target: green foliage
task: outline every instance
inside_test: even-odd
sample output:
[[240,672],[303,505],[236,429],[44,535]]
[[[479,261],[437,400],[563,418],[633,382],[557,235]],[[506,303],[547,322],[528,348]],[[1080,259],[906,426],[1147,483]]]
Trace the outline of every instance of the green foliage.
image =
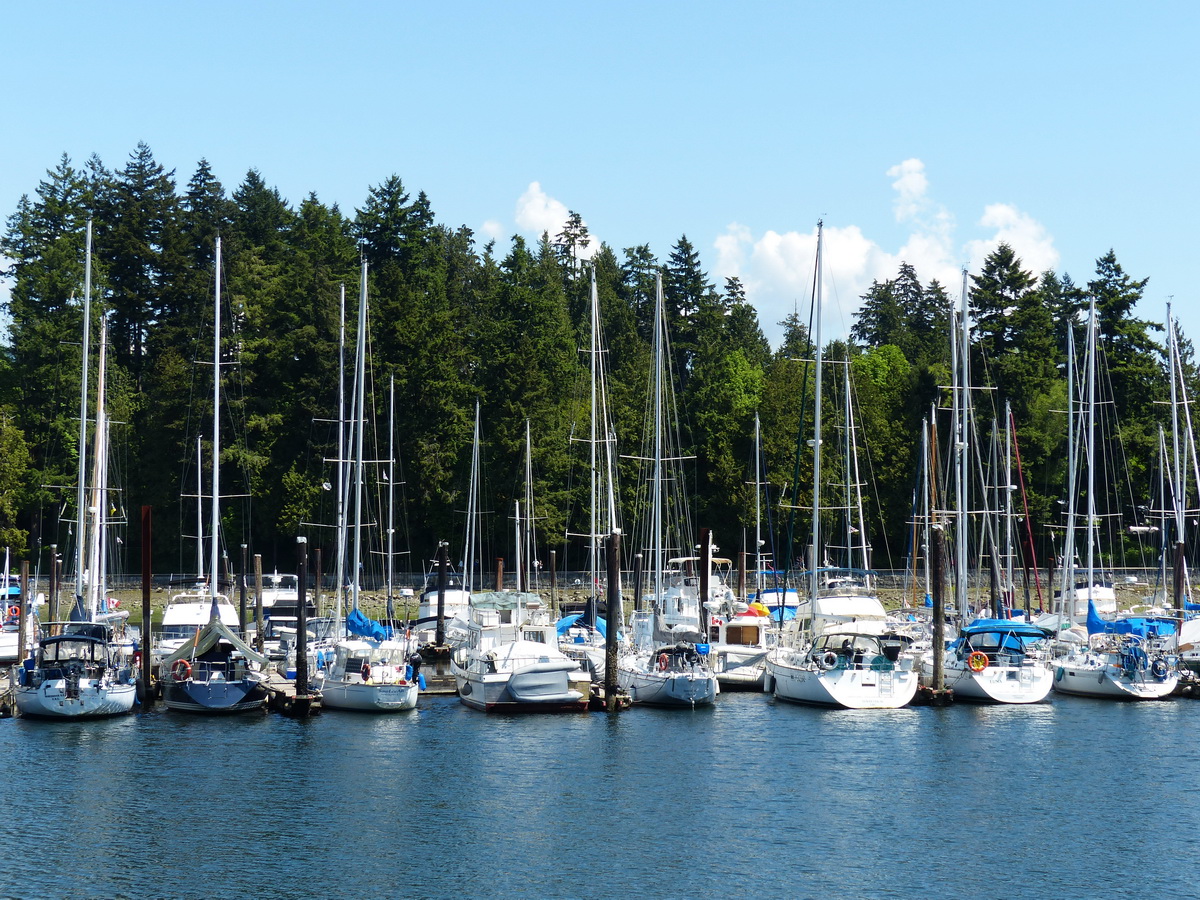
[[[94,216],[92,348],[103,315],[110,327],[109,401],[125,451],[123,504],[155,507],[155,568],[191,569],[196,499],[196,453],[209,454],[214,238],[223,244],[222,476],[228,493],[250,495],[225,507],[228,543],[248,542],[268,566],[291,567],[296,531],[307,531],[312,545],[332,545],[330,502],[338,400],[342,285],[350,298],[346,341],[353,348],[360,258],[368,263],[371,421],[382,436],[388,381],[396,379],[395,439],[405,483],[398,486],[414,560],[462,533],[474,402],[483,409],[490,540],[498,554],[510,553],[510,506],[523,492],[525,422],[530,423],[540,546],[559,549],[587,499],[570,433],[587,425],[589,274],[597,278],[611,415],[618,441],[619,499],[629,529],[638,510],[636,475],[645,422],[655,278],[661,272],[683,425],[679,453],[695,457],[682,476],[693,517],[731,551],[753,524],[752,421],[760,415],[771,552],[781,564],[799,553],[812,464],[807,447],[813,385],[809,323],[797,313],[784,319],[781,345],[772,353],[741,280],[711,285],[697,250],[684,235],[661,260],[647,245],[596,248],[579,212],[534,245],[514,237],[505,249],[477,245],[471,230],[437,223],[429,198],[392,174],[373,187],[350,216],[310,195],[294,206],[255,169],[229,195],[203,159],[183,187],[140,143],[120,170],[110,171],[95,156],[77,168],[65,155],[9,216],[0,243],[10,282],[8,346],[0,363],[0,537],[15,547],[65,542],[76,469],[85,227]],[[1133,316],[1148,281],[1129,277],[1109,250],[1083,289],[1066,274],[1026,272],[1011,247],[1000,245],[972,281],[973,375],[980,421],[1002,419],[1005,400],[1013,405],[1038,553],[1044,562],[1065,487],[1065,362],[1068,330],[1094,298],[1100,318],[1105,387],[1111,394],[1130,480],[1123,503],[1127,510],[1148,498],[1167,386],[1156,324]],[[893,278],[875,281],[864,295],[852,329],[853,345],[832,342],[826,357],[850,359],[877,564],[901,565],[922,422],[950,382],[950,311],[956,304],[942,285],[902,262]],[[1180,348],[1191,398],[1200,387],[1190,342]],[[948,446],[944,414],[937,414],[942,452]]]

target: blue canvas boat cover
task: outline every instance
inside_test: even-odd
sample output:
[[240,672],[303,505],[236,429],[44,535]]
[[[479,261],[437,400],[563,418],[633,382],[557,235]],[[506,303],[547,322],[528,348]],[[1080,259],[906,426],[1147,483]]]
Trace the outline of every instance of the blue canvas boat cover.
[[981,618],[972,621],[962,629],[962,633],[966,635],[977,634],[989,632],[1001,632],[1029,638],[1039,639],[1047,636],[1047,632],[1039,626],[1016,619],[989,619]]
[[1100,617],[1093,604],[1089,599],[1088,611],[1086,623],[1088,634],[1127,634],[1145,638],[1176,634],[1176,624],[1174,620],[1158,617],[1125,617],[1110,622]]
[[346,618],[346,627],[349,632],[370,639],[383,641],[390,636],[390,630],[381,624],[369,618],[360,610],[355,609]]
[[[556,633],[561,637],[585,615],[581,613],[564,616],[556,622]],[[600,635],[606,637],[606,624],[603,618],[597,617],[595,624],[596,629]]]

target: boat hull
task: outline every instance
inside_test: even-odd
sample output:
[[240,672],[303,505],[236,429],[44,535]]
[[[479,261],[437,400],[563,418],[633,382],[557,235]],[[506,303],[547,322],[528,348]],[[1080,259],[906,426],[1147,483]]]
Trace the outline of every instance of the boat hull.
[[691,708],[713,704],[720,692],[720,686],[715,674],[706,669],[690,672],[642,670],[627,663],[618,667],[618,682],[621,688],[628,693],[634,704],[672,707]]
[[263,708],[267,699],[267,690],[261,682],[255,679],[195,681],[191,680],[179,681],[168,679],[164,686],[164,704],[171,710],[209,715],[219,715],[243,712]]
[[416,709],[419,691],[416,682],[385,684],[348,683],[326,679],[320,686],[323,707],[364,712],[396,712]]
[[1147,679],[1127,675],[1120,669],[1112,665],[1099,666],[1061,662],[1054,671],[1053,689],[1058,693],[1096,698],[1131,701],[1164,699],[1172,695],[1178,683],[1178,673],[1171,672],[1162,680],[1151,678]]
[[531,712],[580,711],[588,709],[590,690],[590,678],[570,660],[558,660],[522,667],[511,672],[480,672],[452,663],[452,669],[461,703],[480,711]]
[[136,685],[132,683],[126,684],[97,684],[94,680],[80,684],[78,691],[68,691],[65,679],[49,679],[36,686],[20,686],[16,691],[15,698],[18,710],[22,716],[52,719],[76,719],[108,717],[130,713],[136,700]]
[[[983,703],[1022,704],[1038,703],[1045,700],[1053,686],[1053,671],[1045,665],[1017,666],[990,665],[981,672],[973,672],[964,662],[955,659],[946,661],[943,670],[945,688],[952,690],[956,700],[964,700]],[[926,662],[923,671],[923,680],[927,683],[932,683],[932,663]]]
[[768,655],[767,672],[772,683],[775,697],[785,701],[802,704],[853,709],[893,709],[905,706],[914,698],[919,682],[916,670],[898,668],[889,670],[847,668],[823,669],[808,663],[806,655],[784,652]]

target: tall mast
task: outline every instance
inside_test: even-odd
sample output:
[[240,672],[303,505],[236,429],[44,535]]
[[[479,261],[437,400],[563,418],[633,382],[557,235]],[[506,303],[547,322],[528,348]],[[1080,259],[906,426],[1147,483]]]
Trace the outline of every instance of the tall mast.
[[86,463],[90,325],[92,236],[92,219],[88,218],[86,232],[85,267],[83,310],[82,363],[78,457],[76,561],[76,599],[82,601],[84,594],[84,574],[86,566],[85,548],[86,518]]
[[88,531],[89,575],[87,589],[87,608],[89,620],[95,621],[105,589],[104,566],[104,537],[106,490],[106,455],[107,422],[104,398],[107,340],[106,321],[101,318],[95,421],[93,470],[92,475],[92,498],[87,515],[92,521]]
[[968,275],[965,267],[962,273],[962,283],[960,301],[960,347],[959,377],[961,392],[961,399],[958,405],[960,420],[956,424],[958,439],[956,443],[957,458],[957,519],[956,550],[958,558],[956,563],[957,597],[959,616],[965,622],[967,615],[967,519],[969,485],[968,474],[969,465],[968,442],[970,415],[969,332],[967,282]]
[[203,483],[203,468],[202,437],[197,434],[196,443],[196,521],[197,586],[203,583],[205,578],[204,539],[204,519],[203,500],[204,496]]
[[[390,604],[393,600],[393,559],[395,461],[394,444],[394,374],[390,377],[389,386],[388,442],[388,458],[389,462],[387,499],[388,505],[388,518],[386,560],[387,599]],[[392,616],[390,608],[388,617]]]
[[364,256],[361,264],[357,343],[356,350],[356,395],[354,412],[356,433],[355,442],[354,483],[355,488],[353,569],[351,586],[353,611],[359,609],[362,525],[363,466],[364,460],[363,448],[365,424],[365,369],[367,314],[367,262]]
[[756,598],[760,599],[764,585],[763,578],[762,552],[763,542],[761,535],[761,487],[762,489],[760,417],[756,410],[754,432],[754,464],[756,524],[755,533],[755,576]]
[[1075,360],[1074,323],[1069,323],[1068,332],[1067,372],[1068,388],[1068,427],[1067,431],[1068,475],[1068,511],[1064,543],[1063,559],[1060,615],[1066,613],[1074,622],[1075,598],[1074,558],[1077,499],[1076,492],[1078,475],[1075,442],[1076,415],[1074,366]]
[[346,500],[348,491],[345,442],[347,423],[345,409],[345,287],[343,282],[340,286],[340,308],[339,333],[337,449],[336,472],[336,525],[337,539],[335,569],[336,584],[335,593],[337,622],[342,620],[344,601],[346,547],[347,543]]
[[814,328],[815,359],[813,437],[813,485],[810,580],[810,600],[815,605],[818,589],[818,568],[821,557],[820,544],[821,445],[822,412],[821,408],[822,388],[822,273],[823,221],[818,221],[817,251]]
[[1094,449],[1095,433],[1095,381],[1096,359],[1096,313],[1094,297],[1090,303],[1088,345],[1087,420],[1088,433],[1086,450],[1087,457],[1087,595],[1089,602],[1092,600],[1095,581],[1095,546],[1096,512],[1094,480],[1095,453]]
[[663,358],[664,306],[661,271],[656,271],[656,292],[654,346],[654,454],[652,488],[653,537],[651,550],[654,561],[654,589],[655,607],[661,611],[664,567],[663,550],[662,471],[663,458],[662,437],[662,427]]
[[598,294],[594,266],[591,272],[591,343],[590,366],[591,370],[590,423],[590,480],[589,557],[590,589],[595,590],[600,578],[600,540],[598,532],[599,499],[598,446],[598,414],[599,342]]
[[481,411],[480,402],[477,398],[473,436],[471,466],[467,509],[463,581],[465,590],[469,593],[473,590],[473,578],[475,561],[476,521],[478,498],[478,485],[480,477],[480,425]]
[[215,256],[213,371],[212,475],[211,520],[211,547],[209,557],[210,596],[215,602],[218,592],[218,560],[220,537],[219,527],[220,523],[219,510],[220,487],[219,481],[220,439],[219,427],[220,419],[220,354],[221,320],[220,286],[221,270],[221,239],[219,234],[216,239]]

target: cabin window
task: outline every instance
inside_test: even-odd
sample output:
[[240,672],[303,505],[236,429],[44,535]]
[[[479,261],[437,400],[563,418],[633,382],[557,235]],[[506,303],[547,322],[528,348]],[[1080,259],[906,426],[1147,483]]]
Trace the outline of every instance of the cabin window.
[[527,641],[542,643],[545,643],[545,636],[543,632],[539,631],[527,631],[523,633],[523,639]]

